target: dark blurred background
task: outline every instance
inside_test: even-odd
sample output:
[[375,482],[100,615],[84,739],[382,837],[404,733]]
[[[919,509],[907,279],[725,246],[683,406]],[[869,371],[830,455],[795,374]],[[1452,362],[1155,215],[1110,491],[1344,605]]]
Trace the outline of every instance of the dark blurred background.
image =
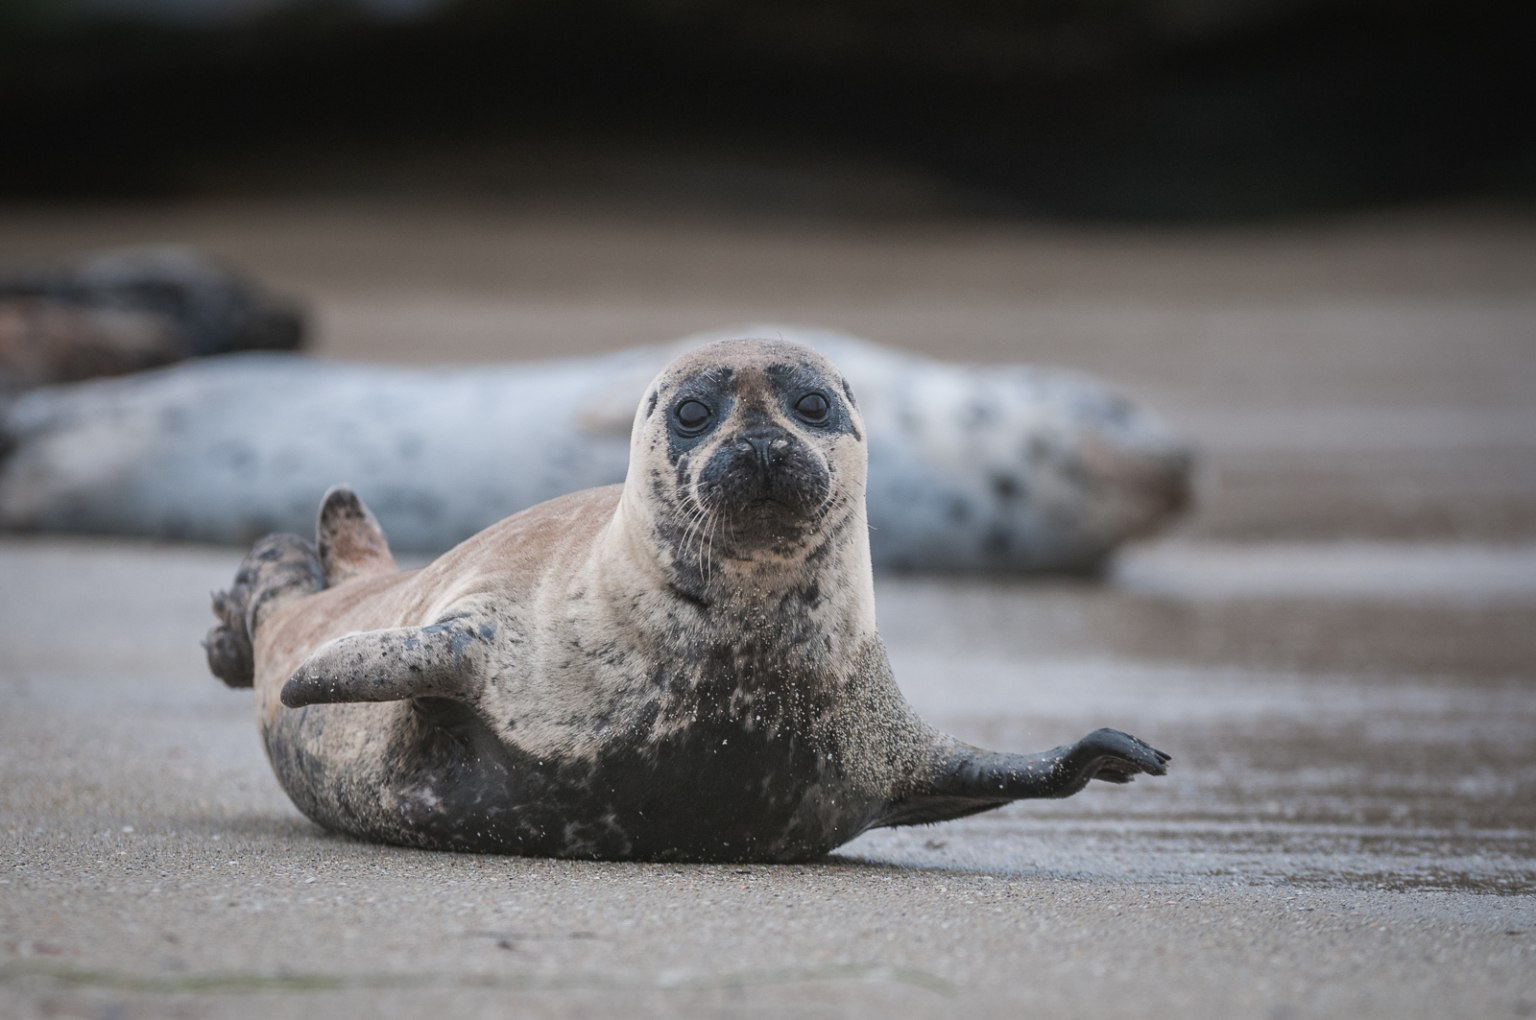
[[146,244],[188,245],[244,271],[304,311],[306,348],[321,357],[426,364],[578,356],[752,323],[819,325],[950,360],[1058,364],[1099,374],[1149,404],[1198,445],[1206,481],[1184,536],[1225,540],[1530,541],[1536,520],[1536,5],[1490,0],[963,0],[946,4],[908,0],[522,0],[1,0],[0,274],[75,265],[93,253]]
[[627,201],[888,216],[917,208],[963,214],[1160,221],[1251,219],[1429,199],[1530,197],[1536,177],[1535,7],[1499,0],[815,0],[354,0],[5,0],[0,7],[0,112],[7,141],[0,165],[0,200],[159,198],[278,190],[447,189],[555,202],[573,191],[617,195]]

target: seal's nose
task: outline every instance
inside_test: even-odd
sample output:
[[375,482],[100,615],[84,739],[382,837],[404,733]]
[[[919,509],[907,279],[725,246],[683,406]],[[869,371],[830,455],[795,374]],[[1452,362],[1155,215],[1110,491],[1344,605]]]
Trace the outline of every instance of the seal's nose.
[[773,469],[777,462],[782,461],[790,442],[780,429],[764,429],[742,434],[736,442],[743,453],[750,451],[758,464],[765,472]]
[[758,436],[754,437],[743,437],[737,441],[744,450],[750,450],[754,452],[759,463],[763,466],[767,466],[768,441],[766,437]]

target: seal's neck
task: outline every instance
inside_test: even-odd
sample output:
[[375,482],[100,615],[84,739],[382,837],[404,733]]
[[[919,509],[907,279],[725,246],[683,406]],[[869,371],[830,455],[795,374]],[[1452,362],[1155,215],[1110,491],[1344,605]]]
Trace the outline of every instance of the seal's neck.
[[627,489],[600,541],[602,563],[617,564],[632,583],[609,587],[632,589],[625,607],[648,632],[666,634],[681,645],[730,647],[745,651],[747,645],[760,645],[765,655],[777,650],[830,667],[855,656],[876,634],[867,523],[862,499],[826,521],[820,530],[792,549],[766,550],[749,558],[724,556],[710,546],[707,521],[680,542],[670,522],[655,520],[645,502]]

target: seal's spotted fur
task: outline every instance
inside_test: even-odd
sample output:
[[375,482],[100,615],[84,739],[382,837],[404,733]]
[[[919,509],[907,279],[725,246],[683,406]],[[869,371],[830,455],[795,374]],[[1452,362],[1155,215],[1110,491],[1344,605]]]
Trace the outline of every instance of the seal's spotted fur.
[[794,860],[820,855],[871,827],[934,821],[988,809],[1017,798],[1070,796],[1093,778],[1124,782],[1137,772],[1163,773],[1166,757],[1125,734],[1103,729],[1072,746],[1030,756],[984,752],[937,733],[914,715],[892,678],[876,629],[864,503],[865,440],[854,397],[833,364],[807,348],[780,341],[726,341],[683,355],[652,382],[636,414],[626,484],[577,493],[519,513],[475,536],[420,571],[397,571],[373,516],[345,489],[329,494],[319,523],[322,554],[292,535],[265,538],[248,557],[231,592],[214,600],[221,620],[207,642],[212,670],[234,686],[254,679],[261,731],[276,774],[298,806],[320,824],[361,837],[415,846],[561,856],[695,860]]

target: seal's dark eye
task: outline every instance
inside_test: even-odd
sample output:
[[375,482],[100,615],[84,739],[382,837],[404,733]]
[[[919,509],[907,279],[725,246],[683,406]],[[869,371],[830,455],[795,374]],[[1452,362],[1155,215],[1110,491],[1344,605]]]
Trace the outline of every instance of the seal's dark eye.
[[709,408],[697,400],[688,400],[679,405],[675,413],[679,424],[685,429],[691,430],[699,428],[707,422],[711,414]]
[[812,422],[820,422],[826,419],[830,409],[827,399],[819,393],[811,393],[802,397],[795,406],[795,410],[805,419]]

